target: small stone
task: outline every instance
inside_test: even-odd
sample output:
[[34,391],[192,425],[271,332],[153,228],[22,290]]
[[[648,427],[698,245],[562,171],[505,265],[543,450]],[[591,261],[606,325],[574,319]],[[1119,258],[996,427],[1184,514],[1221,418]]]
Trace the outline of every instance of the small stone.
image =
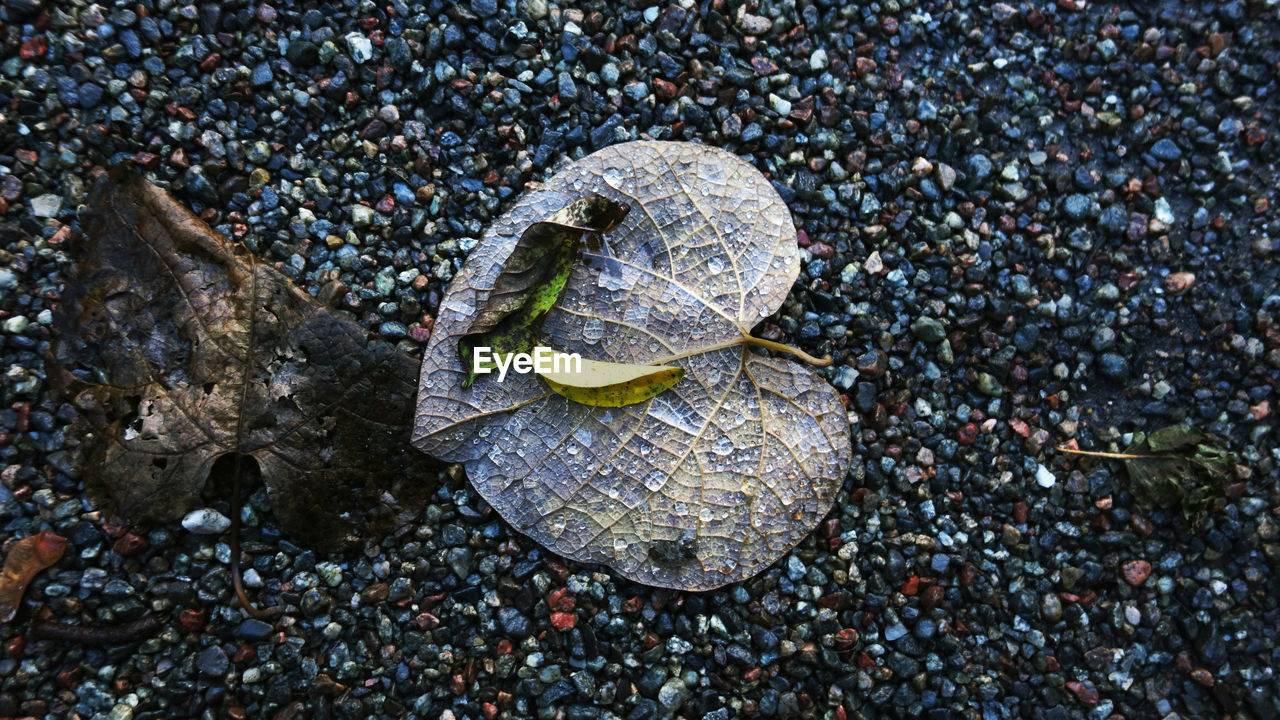
[[749,13],[745,13],[741,19],[740,24],[744,32],[754,35],[759,35],[767,32],[771,29],[772,25],[771,21],[767,18]]
[[264,621],[252,618],[248,618],[243,621],[234,629],[233,634],[236,638],[243,639],[259,639],[267,637],[272,632],[272,626]]
[[1036,472],[1036,481],[1039,486],[1045,488],[1053,487],[1056,483],[1056,477],[1048,468],[1043,465],[1038,465]]
[[527,15],[532,20],[537,21],[545,19],[549,12],[549,7],[546,0],[522,0],[519,4],[519,9]]
[[230,666],[229,660],[226,654],[220,646],[212,646],[199,653],[196,657],[196,667],[203,674],[210,677],[221,677],[226,674]]
[[1063,209],[1067,216],[1076,219],[1081,219],[1087,216],[1091,205],[1089,197],[1081,194],[1073,194],[1066,197],[1063,203]]
[[261,166],[269,162],[273,154],[272,146],[261,139],[250,144],[246,155],[246,159],[253,164]]
[[351,59],[358,64],[364,63],[372,58],[373,50],[371,41],[360,32],[351,32],[344,36],[344,37]]
[[56,216],[62,207],[62,196],[52,193],[47,193],[31,199],[31,212],[35,217],[46,218],[51,218]]
[[977,376],[977,387],[980,392],[988,396],[995,397],[1003,396],[1004,388],[995,377],[988,373],[980,372]]
[[771,107],[775,113],[784,117],[790,114],[793,105],[788,101],[770,92],[768,99]]
[[946,163],[938,163],[936,166],[936,176],[939,184],[944,191],[949,191],[954,185],[957,175],[956,170]]
[[1151,574],[1152,570],[1150,563],[1145,560],[1137,559],[1126,562],[1122,567],[1122,573],[1126,582],[1135,587],[1140,586],[1148,579]]
[[974,175],[976,179],[980,180],[989,176],[994,168],[990,160],[986,156],[974,154],[970,156],[966,162],[968,171]]
[[1140,612],[1137,607],[1131,605],[1125,607],[1124,614],[1126,621],[1131,625],[1136,626],[1140,624],[1142,617]]
[[1002,528],[1001,542],[1007,547],[1012,548],[1017,546],[1022,540],[1022,534],[1015,526],[1005,523]]
[[88,82],[80,85],[78,92],[78,98],[80,106],[87,109],[94,107],[100,102],[104,92],[102,86],[92,82]]
[[1182,155],[1182,151],[1174,142],[1167,138],[1163,138],[1155,143],[1150,150],[1152,156],[1161,161],[1170,162],[1180,159]]
[[906,635],[907,633],[907,629],[902,623],[896,623],[885,628],[884,633],[885,640],[891,642],[896,640]]
[[29,321],[27,317],[23,315],[16,315],[6,319],[3,324],[3,328],[5,332],[16,335],[24,332],[29,325]]
[[679,677],[670,679],[660,687],[658,694],[658,702],[661,713],[666,716],[672,716],[683,705],[690,695],[689,689]]
[[260,87],[270,85],[274,79],[272,70],[268,62],[262,62],[254,67],[251,74],[251,84],[256,87]]
[[858,376],[858,371],[846,365],[841,367],[837,370],[836,375],[832,382],[839,388],[846,390],[851,389]]
[[939,343],[946,338],[946,333],[945,328],[940,321],[931,317],[923,316],[916,319],[911,325],[911,329],[914,335],[924,342],[931,345]]
[[1059,621],[1063,614],[1063,606],[1061,600],[1056,593],[1047,593],[1042,596],[1041,603],[1041,614],[1045,621],[1051,623],[1055,623]]
[[528,636],[530,632],[530,623],[527,617],[518,610],[510,607],[504,607],[498,610],[498,621],[500,626],[505,633],[516,638],[522,638]]
[[1104,377],[1114,380],[1122,381],[1127,379],[1129,375],[1129,365],[1128,360],[1124,357],[1115,353],[1103,353],[1098,359],[1100,371]]
[[212,508],[201,508],[189,512],[181,521],[184,528],[190,532],[198,534],[218,534],[226,531],[231,526],[231,520]]
[[828,56],[826,51],[822,48],[818,48],[811,53],[809,64],[811,70],[815,72],[820,72],[828,67]]
[[1184,293],[1194,285],[1196,278],[1195,274],[1188,272],[1177,272],[1171,274],[1165,278],[1163,285],[1166,291],[1172,294],[1176,295]]
[[367,206],[360,204],[352,205],[351,212],[352,223],[356,227],[367,227],[373,224],[375,213],[373,209]]

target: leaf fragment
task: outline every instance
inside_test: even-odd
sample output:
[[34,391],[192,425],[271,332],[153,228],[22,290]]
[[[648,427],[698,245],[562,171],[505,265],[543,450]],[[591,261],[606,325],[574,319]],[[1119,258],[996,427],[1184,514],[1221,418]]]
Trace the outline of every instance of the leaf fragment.
[[[532,223],[522,234],[503,265],[486,299],[467,332],[459,341],[458,354],[465,366],[469,364],[475,346],[489,346],[497,354],[523,353],[532,349],[541,320],[558,299],[579,256],[582,239],[613,230],[627,214],[626,207],[595,193],[573,201],[551,215],[548,219]],[[476,373],[472,370],[463,385],[467,388],[474,381]]]
[[1225,501],[1226,489],[1232,478],[1236,464],[1236,457],[1223,446],[1220,440],[1193,426],[1169,426],[1144,436],[1139,433],[1125,451],[1123,461],[1132,491],[1139,501],[1149,505],[1169,507],[1179,510],[1186,521],[1196,527],[1213,507]]
[[17,541],[10,549],[5,559],[2,575],[0,575],[0,623],[12,620],[20,606],[23,597],[32,578],[41,571],[57,563],[63,555],[68,544],[65,538],[50,531],[45,530]]
[[427,496],[433,471],[429,460],[406,450],[414,398],[415,361],[341,313],[321,305],[273,267],[218,234],[169,195],[134,172],[119,168],[95,183],[81,218],[85,238],[69,247],[76,261],[54,320],[57,337],[47,360],[52,381],[80,414],[69,436],[79,444],[79,464],[88,492],[111,513],[131,523],[174,522],[203,502],[200,496],[216,467],[259,470],[277,519],[291,539],[325,550],[347,549],[405,520]]
[[582,359],[580,371],[558,371],[539,373],[548,386],[559,395],[580,404],[597,407],[620,407],[644,402],[672,387],[685,376],[684,368],[608,362]]

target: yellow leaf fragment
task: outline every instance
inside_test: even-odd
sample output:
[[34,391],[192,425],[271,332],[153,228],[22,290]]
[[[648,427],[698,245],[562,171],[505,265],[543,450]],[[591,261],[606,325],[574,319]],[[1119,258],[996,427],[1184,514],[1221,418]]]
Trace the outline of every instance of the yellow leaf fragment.
[[539,373],[553,391],[568,399],[581,404],[599,407],[620,407],[643,402],[672,387],[685,375],[684,369],[676,367],[615,363],[582,359],[580,371]]

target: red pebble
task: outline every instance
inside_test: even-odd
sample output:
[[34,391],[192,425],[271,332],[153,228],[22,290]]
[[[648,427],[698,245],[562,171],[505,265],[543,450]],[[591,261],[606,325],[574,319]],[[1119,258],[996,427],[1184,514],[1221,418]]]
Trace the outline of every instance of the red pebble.
[[113,545],[113,550],[118,554],[126,557],[138,554],[146,550],[149,546],[149,542],[144,538],[132,532],[126,532],[117,539]]
[[1136,587],[1142,585],[1148,578],[1151,574],[1152,570],[1150,563],[1144,560],[1130,560],[1122,566],[1122,572],[1125,580],[1131,585]]
[[1080,682],[1074,681],[1066,682],[1066,687],[1083,703],[1089,705],[1096,705],[1099,700],[1099,694],[1094,685],[1088,681]]
[[571,594],[567,588],[559,588],[549,593],[547,597],[548,605],[553,612],[572,612],[576,605],[576,598]]
[[844,650],[848,649],[858,643],[860,636],[857,630],[853,628],[845,628],[835,634],[834,643],[837,649]]
[[814,242],[809,247],[810,251],[815,257],[823,259],[829,259],[835,256],[835,250],[832,246],[822,242]]
[[185,609],[179,613],[179,622],[186,631],[191,632],[198,632],[202,630],[207,620],[207,614],[204,610]]
[[960,444],[967,445],[973,444],[977,439],[979,433],[979,429],[977,425],[973,423],[969,423],[961,427],[957,432],[957,440]]
[[22,43],[20,50],[20,58],[28,60],[33,59],[44,55],[48,49],[47,43],[43,37],[37,37]]
[[903,595],[912,596],[916,595],[918,593],[920,580],[918,576],[911,576],[902,586],[900,591]]
[[562,632],[568,631],[574,627],[576,623],[576,615],[570,612],[553,612],[550,617],[550,621],[553,627]]

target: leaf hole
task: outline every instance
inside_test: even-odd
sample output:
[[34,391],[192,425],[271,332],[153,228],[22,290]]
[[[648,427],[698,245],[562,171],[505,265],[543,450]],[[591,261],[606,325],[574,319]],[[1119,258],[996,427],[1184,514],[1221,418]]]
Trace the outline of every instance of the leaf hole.
[[231,498],[238,464],[241,483],[241,497],[249,497],[261,483],[261,473],[258,463],[251,455],[229,452],[223,454],[216,459],[210,469],[202,495],[207,499],[227,500]]

